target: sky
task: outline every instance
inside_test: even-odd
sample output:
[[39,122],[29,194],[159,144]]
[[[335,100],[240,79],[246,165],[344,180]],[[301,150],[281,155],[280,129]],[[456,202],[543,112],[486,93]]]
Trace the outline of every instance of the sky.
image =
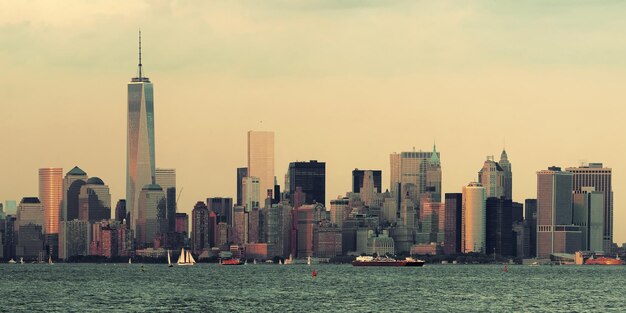
[[431,149],[434,142],[441,153],[444,192],[460,192],[463,185],[475,180],[486,156],[497,157],[505,146],[513,169],[513,198],[517,201],[536,197],[536,172],[549,166],[577,166],[585,162],[601,162],[613,169],[615,242],[626,242],[626,229],[619,226],[626,217],[625,132],[623,127],[626,74],[626,1],[375,1],[371,0],[159,1],[56,1],[0,1],[0,200],[37,196],[39,167],[62,167],[65,173],[77,164],[91,176],[98,176],[110,186],[113,200],[125,197],[127,84],[137,73],[137,32],[142,31],[144,72],[154,84],[157,167],[176,168],[178,189],[182,191],[178,210],[189,213],[196,202],[214,196],[236,197],[236,168],[246,166],[246,131],[253,130],[275,131],[276,176],[281,185],[290,161],[313,160],[327,162],[327,201],[350,190],[352,169],[383,169],[383,186],[389,186],[389,153]]

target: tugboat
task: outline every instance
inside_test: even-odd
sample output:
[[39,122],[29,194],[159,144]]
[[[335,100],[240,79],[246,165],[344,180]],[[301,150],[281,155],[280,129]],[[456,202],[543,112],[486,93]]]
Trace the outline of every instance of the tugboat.
[[361,256],[360,256],[359,256],[352,263],[353,266],[411,266],[420,267],[424,265],[426,261],[410,258],[412,257],[408,257],[404,260],[398,260],[394,258],[386,257]]

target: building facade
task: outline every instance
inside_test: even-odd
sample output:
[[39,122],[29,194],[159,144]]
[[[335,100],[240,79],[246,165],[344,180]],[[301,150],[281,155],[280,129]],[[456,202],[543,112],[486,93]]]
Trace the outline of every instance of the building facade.
[[[288,172],[289,180],[289,193],[294,201],[296,190],[299,186],[305,195],[304,204],[309,204],[320,203],[325,205],[326,181],[325,179],[326,175],[326,162],[319,162],[315,160],[312,160],[308,162],[290,162]],[[297,207],[296,203],[292,201],[292,206]]]
[[486,252],[486,211],[485,207],[486,195],[486,189],[479,183],[473,182],[463,187],[462,199],[463,207],[463,235],[462,239],[463,253],[474,252]]
[[61,219],[62,196],[63,184],[63,172],[62,168],[39,168],[39,198],[43,206],[44,212],[44,226],[43,224],[44,233],[49,234],[58,234],[58,224]]
[[274,190],[274,161],[274,132],[266,131],[249,131],[247,135],[248,151],[248,176],[258,178],[260,182],[260,194],[265,195],[268,190]]

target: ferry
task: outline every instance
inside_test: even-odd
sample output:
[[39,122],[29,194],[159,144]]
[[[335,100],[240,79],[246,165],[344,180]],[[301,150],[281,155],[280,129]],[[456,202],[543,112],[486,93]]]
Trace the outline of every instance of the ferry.
[[404,260],[398,260],[394,258],[384,257],[363,256],[359,256],[352,263],[353,266],[407,266],[420,267],[424,265],[426,261],[415,259],[409,257]]
[[595,258],[596,257],[594,257],[587,259],[584,264],[587,265],[624,265],[625,263],[623,259],[622,261],[619,257],[615,258],[612,258],[603,256]]

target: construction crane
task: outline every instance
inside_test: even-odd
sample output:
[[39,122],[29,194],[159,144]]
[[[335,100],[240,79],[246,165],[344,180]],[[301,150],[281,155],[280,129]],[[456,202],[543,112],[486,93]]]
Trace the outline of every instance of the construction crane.
[[178,208],[178,203],[180,199],[183,189],[183,187],[181,187],[181,190],[180,190],[176,200],[176,208]]

